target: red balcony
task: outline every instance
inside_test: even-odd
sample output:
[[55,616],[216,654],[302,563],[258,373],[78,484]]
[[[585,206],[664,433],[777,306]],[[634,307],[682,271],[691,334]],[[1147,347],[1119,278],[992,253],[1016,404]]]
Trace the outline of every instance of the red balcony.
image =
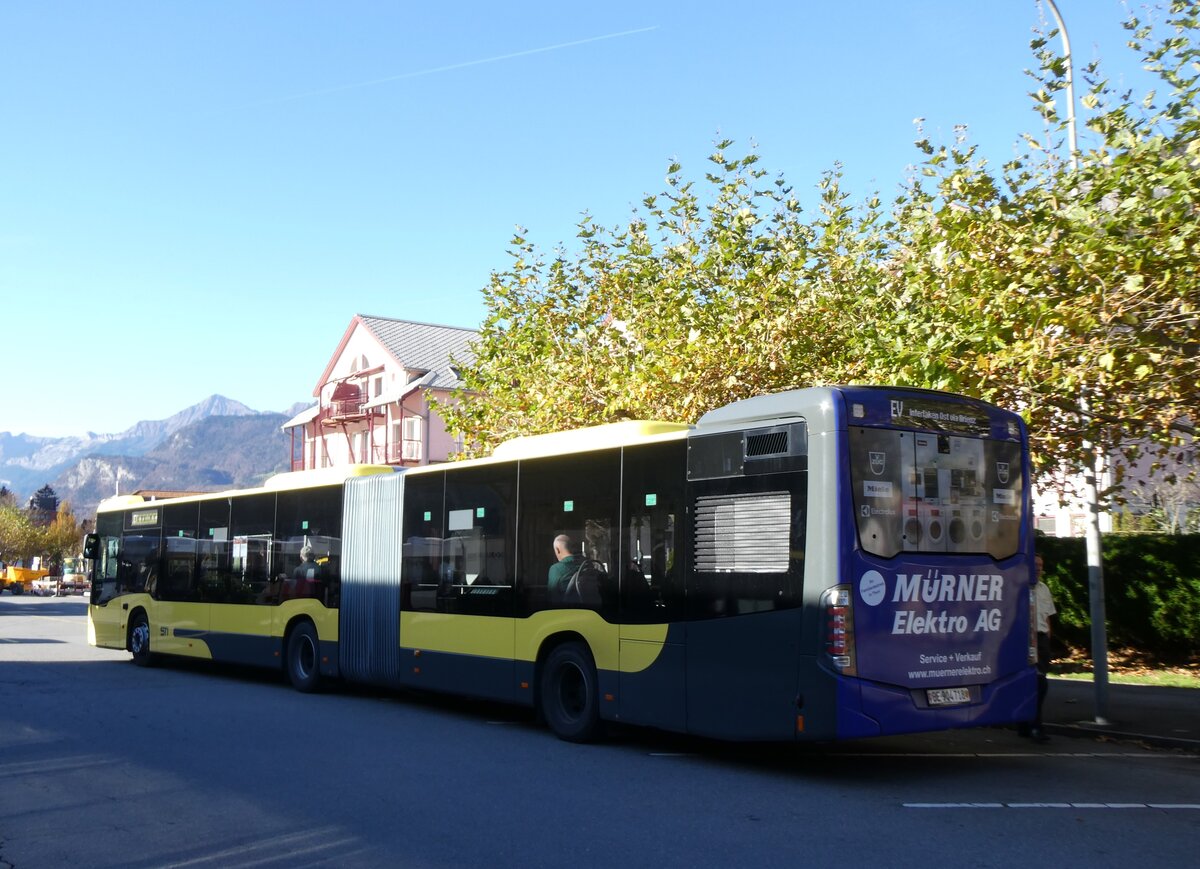
[[364,391],[359,385],[347,381],[343,381],[336,386],[327,407],[322,409],[322,421],[325,425],[360,420],[366,417],[367,411],[364,406],[366,402]]

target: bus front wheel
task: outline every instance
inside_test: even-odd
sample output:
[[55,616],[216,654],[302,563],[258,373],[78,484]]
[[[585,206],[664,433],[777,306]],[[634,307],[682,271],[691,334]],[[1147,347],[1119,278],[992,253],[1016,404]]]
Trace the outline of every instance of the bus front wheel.
[[543,717],[554,734],[564,740],[574,742],[589,742],[597,736],[600,727],[597,673],[593,660],[586,646],[576,641],[557,646],[550,654],[543,667],[540,688],[540,704]]
[[320,665],[319,642],[314,626],[308,621],[299,623],[289,636],[286,657],[288,677],[293,687],[302,692],[309,693],[316,691],[321,682]]
[[132,654],[133,663],[140,667],[150,666],[153,662],[153,656],[150,650],[150,630],[147,615],[139,610],[134,616],[131,624],[129,638],[129,648]]

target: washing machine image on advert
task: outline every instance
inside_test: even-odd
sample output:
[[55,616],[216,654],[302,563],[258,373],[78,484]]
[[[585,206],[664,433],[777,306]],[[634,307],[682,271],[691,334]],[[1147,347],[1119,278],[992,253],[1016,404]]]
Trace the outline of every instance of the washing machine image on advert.
[[923,531],[924,548],[928,550],[935,550],[944,546],[946,537],[945,508],[938,504],[921,504],[919,510],[920,523]]
[[905,509],[903,529],[903,546],[905,551],[918,551],[922,548],[924,533],[918,506],[911,502]]
[[985,522],[986,512],[983,506],[971,506],[964,510],[964,520],[966,525],[967,539],[973,544],[977,544],[982,541],[985,535]]
[[955,507],[950,510],[946,525],[946,533],[951,550],[956,551],[967,543],[967,517],[963,514],[967,511],[960,507]]

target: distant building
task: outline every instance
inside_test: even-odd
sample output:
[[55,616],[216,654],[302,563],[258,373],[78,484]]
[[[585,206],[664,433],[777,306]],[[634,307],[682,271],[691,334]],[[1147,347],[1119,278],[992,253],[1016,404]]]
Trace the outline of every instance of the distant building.
[[291,433],[291,466],[293,471],[361,463],[415,466],[447,461],[461,446],[447,431],[443,421],[430,407],[429,396],[447,400],[461,380],[451,358],[464,362],[474,360],[469,343],[479,335],[475,330],[358,314],[354,317],[314,389],[317,404],[287,421],[282,428]]
[[[1181,444],[1161,458],[1143,444],[1127,443],[1122,451],[1113,454],[1097,481],[1100,491],[1108,490],[1114,482],[1112,468],[1118,465],[1123,467],[1121,500],[1099,515],[1100,530],[1105,533],[1127,528],[1130,521],[1153,515],[1155,521],[1140,530],[1154,529],[1168,533],[1182,533],[1193,530],[1200,519],[1200,463],[1190,422],[1185,420]],[[1035,488],[1033,500],[1036,528],[1049,536],[1075,537],[1084,536],[1090,509],[1080,498],[1081,477],[1060,474],[1042,488]]]

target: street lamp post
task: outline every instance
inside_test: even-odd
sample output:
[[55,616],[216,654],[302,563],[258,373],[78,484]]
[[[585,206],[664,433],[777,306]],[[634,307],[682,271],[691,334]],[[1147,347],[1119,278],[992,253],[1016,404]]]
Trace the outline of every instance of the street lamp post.
[[[1097,471],[1098,461],[1092,441],[1084,440],[1082,447],[1088,463],[1085,470],[1083,493],[1088,511],[1085,533],[1089,584],[1089,613],[1090,617],[1095,698],[1094,722],[1098,725],[1108,725],[1108,662],[1104,587],[1097,487]],[[1078,155],[1073,77],[1073,66],[1069,38],[1065,24],[1054,0],[1045,0],[1056,22],[1062,42],[1066,68],[1067,128],[1070,163],[1073,172],[1078,171]],[[1085,414],[1089,409],[1086,395],[1081,398],[1082,408]]]

